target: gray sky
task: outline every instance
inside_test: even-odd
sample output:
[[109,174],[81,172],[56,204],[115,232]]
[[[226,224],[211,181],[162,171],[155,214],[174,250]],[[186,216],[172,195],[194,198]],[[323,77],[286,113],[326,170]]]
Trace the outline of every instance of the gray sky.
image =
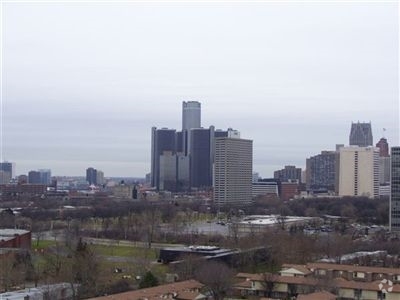
[[372,121],[374,143],[382,136],[383,127],[390,146],[399,145],[399,24],[397,3],[319,3],[195,3],[185,4],[176,2],[158,3],[3,3],[3,142],[2,147],[3,159],[15,162],[18,174],[41,168],[51,168],[53,175],[84,175],[87,167],[91,166],[104,171],[105,176],[142,176],[150,170],[150,134],[152,126],[181,129],[181,101],[195,100],[202,102],[202,125],[225,129],[229,126],[240,131],[242,138],[252,139],[254,148],[254,171],[265,177],[272,176],[272,172],[288,164],[304,167],[306,158],[323,150],[333,150],[337,143],[347,144],[352,121]]

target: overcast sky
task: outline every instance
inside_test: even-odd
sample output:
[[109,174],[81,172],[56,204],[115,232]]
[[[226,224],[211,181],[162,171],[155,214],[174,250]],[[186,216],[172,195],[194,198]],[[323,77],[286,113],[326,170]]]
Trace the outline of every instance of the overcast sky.
[[273,171],[289,164],[304,167],[306,158],[326,150],[334,150],[336,144],[348,144],[351,121],[372,121],[374,143],[378,141],[386,128],[385,136],[391,146],[399,145],[399,12],[397,3],[319,3],[196,3],[186,4],[174,2],[160,3],[4,3],[2,24],[3,60],[3,137],[2,152],[4,160],[15,162],[18,175],[34,169],[50,168],[53,175],[84,175],[87,167],[91,166],[104,171],[105,176],[143,176],[150,171],[151,126],[181,129],[181,101],[199,100],[202,105],[202,127],[231,128],[240,130],[242,138],[253,139],[254,171],[265,177],[272,177]]

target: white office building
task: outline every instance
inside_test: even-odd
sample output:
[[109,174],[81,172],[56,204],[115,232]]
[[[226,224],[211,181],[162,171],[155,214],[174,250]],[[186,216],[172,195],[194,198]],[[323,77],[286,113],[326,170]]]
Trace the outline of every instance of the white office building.
[[214,175],[214,201],[219,206],[239,206],[251,204],[252,198],[252,155],[253,151],[252,140],[240,139],[241,138],[219,137],[215,139],[215,152]]
[[352,146],[340,148],[339,157],[339,196],[365,196],[370,198],[379,197],[379,149],[375,147],[365,147]]

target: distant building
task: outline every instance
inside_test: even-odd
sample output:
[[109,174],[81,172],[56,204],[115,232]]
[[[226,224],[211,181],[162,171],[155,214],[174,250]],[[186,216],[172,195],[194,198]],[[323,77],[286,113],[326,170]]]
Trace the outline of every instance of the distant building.
[[50,185],[51,183],[51,170],[49,169],[39,169],[38,171],[40,174],[40,182],[41,184]]
[[87,170],[86,168],[86,180],[89,185],[97,185],[97,170],[91,167],[90,166]]
[[96,179],[97,185],[103,185],[105,183],[104,176],[104,172],[100,170],[96,170]]
[[321,154],[311,157],[306,160],[306,184],[308,190],[313,190],[326,189],[331,191],[335,191],[336,166],[337,152],[335,151],[322,151]]
[[182,104],[182,131],[188,130],[195,128],[200,128],[201,126],[201,103],[197,101],[183,101]]
[[252,199],[252,157],[253,153],[252,140],[248,140],[236,138],[222,137],[215,139],[215,147],[214,188],[214,201],[218,206],[241,205],[247,205],[251,203]]
[[254,182],[253,180],[252,187],[252,196],[253,198],[259,196],[271,194],[278,196],[279,195],[278,190],[278,186],[277,182],[264,182],[260,181]]
[[6,172],[9,173],[10,178],[14,178],[15,176],[15,163],[9,162],[1,162],[0,165],[0,171]]
[[166,151],[170,156],[174,156],[176,153],[176,149],[177,137],[175,129],[170,129],[166,128],[158,129],[154,126],[152,129],[151,169],[151,185],[160,191],[160,158]]
[[380,151],[379,153],[380,157],[389,157],[389,145],[386,138],[382,137],[376,145],[377,149],[378,147]]
[[375,147],[363,147],[351,146],[341,148],[339,154],[339,196],[366,196],[372,198],[379,196],[379,149]]
[[0,170],[0,184],[6,184],[10,183],[11,179],[12,179],[11,174],[11,172]]
[[31,232],[26,230],[16,229],[0,229],[0,248],[14,248],[31,249]]
[[390,202],[389,225],[390,231],[400,231],[400,147],[392,147],[391,150],[391,181],[390,179],[391,185]]
[[294,166],[285,166],[284,169],[278,170],[274,172],[274,177],[275,179],[279,179],[282,182],[289,182],[295,180],[297,180],[301,184],[302,170],[301,168],[297,168]]
[[32,170],[33,171],[29,171],[28,176],[28,183],[31,184],[41,184],[41,177],[40,172]]
[[349,145],[352,146],[356,146],[363,147],[372,146],[373,144],[373,140],[371,123],[362,123],[358,122],[356,123],[352,123],[351,125],[351,129],[349,139]]
[[182,101],[182,138],[178,141],[182,144],[180,145],[185,155],[189,155],[191,151],[190,148],[191,144],[190,139],[190,130],[192,129],[201,128],[201,103],[197,101]]
[[280,198],[284,201],[286,201],[294,198],[295,196],[299,194],[299,183],[297,182],[282,182],[281,185],[281,193]]
[[177,156],[171,151],[164,151],[162,155],[160,155],[159,160],[159,184],[158,189],[160,190],[177,191]]
[[190,182],[191,188],[207,188],[212,186],[212,167],[214,159],[214,128],[212,125],[209,129],[199,128],[194,128],[190,129],[190,171]]
[[117,198],[127,199],[131,199],[133,198],[133,194],[134,186],[121,184],[122,185],[117,185],[111,188],[112,194]]

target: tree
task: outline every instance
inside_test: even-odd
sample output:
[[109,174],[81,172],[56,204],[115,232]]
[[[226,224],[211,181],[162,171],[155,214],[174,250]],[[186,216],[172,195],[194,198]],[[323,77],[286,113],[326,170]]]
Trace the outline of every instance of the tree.
[[79,297],[84,298],[89,296],[93,296],[96,290],[98,273],[99,273],[99,264],[94,252],[90,248],[86,243],[79,239],[76,249],[73,254],[71,267],[72,275],[71,279],[75,283],[79,284]]
[[156,286],[158,285],[158,279],[153,275],[151,271],[147,271],[143,277],[139,284],[139,288],[146,288]]
[[262,275],[262,279],[261,283],[265,290],[266,296],[270,298],[272,294],[275,284],[276,279],[276,275],[275,275],[271,273],[263,273]]
[[235,272],[224,264],[220,262],[214,261],[209,261],[200,266],[199,268],[195,273],[195,278],[203,284],[208,291],[213,296],[215,300],[219,300],[224,298],[224,297],[230,289],[233,283]]

